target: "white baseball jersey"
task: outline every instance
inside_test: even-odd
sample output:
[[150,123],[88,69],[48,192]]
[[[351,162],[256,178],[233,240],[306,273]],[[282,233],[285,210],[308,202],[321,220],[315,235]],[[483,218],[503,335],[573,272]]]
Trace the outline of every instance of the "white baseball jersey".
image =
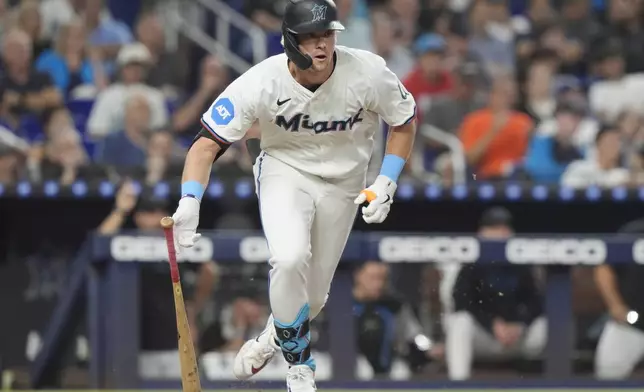
[[373,149],[374,136],[380,129],[379,116],[390,126],[400,126],[413,120],[416,110],[414,98],[405,89],[395,74],[390,71],[381,57],[366,51],[338,46],[336,50],[337,60],[335,69],[329,79],[313,92],[298,83],[292,76],[288,68],[287,56],[282,54],[271,57],[254,66],[230,84],[202,117],[202,123],[220,142],[231,143],[243,138],[248,128],[258,119],[261,132],[261,147],[267,154],[299,170],[325,178],[344,178],[366,172]]

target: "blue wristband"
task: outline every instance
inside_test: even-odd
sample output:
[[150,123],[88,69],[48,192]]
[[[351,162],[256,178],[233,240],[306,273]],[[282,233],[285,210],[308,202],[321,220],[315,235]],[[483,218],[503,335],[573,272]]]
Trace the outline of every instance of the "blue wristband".
[[406,160],[398,156],[392,154],[388,154],[384,156],[381,168],[380,174],[389,178],[393,181],[397,183],[399,177],[402,172],[406,162]]
[[181,184],[181,197],[193,197],[200,201],[202,199],[204,192],[204,188],[200,182],[196,181],[188,181]]

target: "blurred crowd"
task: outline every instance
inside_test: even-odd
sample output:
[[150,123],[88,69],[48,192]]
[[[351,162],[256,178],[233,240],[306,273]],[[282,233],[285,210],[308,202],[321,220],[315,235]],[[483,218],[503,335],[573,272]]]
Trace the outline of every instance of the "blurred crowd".
[[[404,83],[418,103],[420,127],[416,150],[409,163],[407,174],[416,179],[450,184],[463,179],[532,181],[576,187],[641,185],[644,181],[644,97],[639,93],[644,81],[644,37],[642,0],[337,0],[340,17],[348,29],[338,35],[338,43],[379,53]],[[0,0],[0,182],[58,180],[64,185],[80,180],[106,176],[115,182],[126,176],[150,183],[177,177],[187,145],[199,128],[200,115],[235,76],[222,59],[212,55],[201,55],[197,65],[185,60],[190,44],[171,51],[166,43],[167,25],[156,11],[142,11],[133,27],[113,18],[103,0]],[[285,0],[226,0],[232,7],[266,30],[269,54],[279,53],[280,22]],[[248,175],[250,162],[241,142],[216,165],[215,175]],[[249,50],[244,40],[232,40],[239,43],[232,49],[243,56]],[[379,155],[384,147],[384,136],[379,134]]]
[[[116,182],[125,176],[152,184],[164,178],[176,178],[180,173],[185,149],[199,128],[199,117],[229,82],[229,71],[215,56],[205,55],[195,67],[199,72],[196,88],[190,88],[190,66],[182,58],[182,52],[167,50],[163,20],[158,13],[144,10],[133,27],[112,18],[103,0],[20,0],[11,7],[7,0],[0,0],[0,38],[1,42],[0,87],[0,183],[9,184],[19,180],[41,181],[55,180],[67,185],[79,179],[108,178]],[[236,153],[223,160],[237,161]]]
[[[642,128],[643,101],[638,92],[643,79],[644,61],[641,50],[644,40],[642,26],[643,10],[641,1],[539,0],[523,1],[501,0],[461,1],[433,1],[393,0],[389,2],[371,2],[373,49],[387,59],[417,100],[421,129],[416,156],[409,169],[417,177],[438,180],[450,185],[455,179],[455,170],[465,171],[465,177],[477,180],[525,180],[580,188],[595,185],[607,187],[641,185],[644,134]],[[439,141],[447,137],[460,142],[462,152]],[[454,164],[464,160],[465,169]],[[387,27],[394,32],[385,38]]]

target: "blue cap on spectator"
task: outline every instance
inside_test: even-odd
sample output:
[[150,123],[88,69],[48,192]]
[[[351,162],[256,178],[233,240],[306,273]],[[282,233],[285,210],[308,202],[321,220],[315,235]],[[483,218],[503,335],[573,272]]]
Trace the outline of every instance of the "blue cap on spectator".
[[430,52],[442,52],[445,50],[446,42],[442,36],[434,33],[425,33],[416,39],[413,45],[413,50],[417,55],[421,55]]

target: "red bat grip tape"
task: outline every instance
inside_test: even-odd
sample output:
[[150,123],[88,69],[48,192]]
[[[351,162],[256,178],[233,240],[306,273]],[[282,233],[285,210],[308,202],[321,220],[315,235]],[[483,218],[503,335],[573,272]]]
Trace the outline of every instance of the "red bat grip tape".
[[176,258],[176,253],[175,244],[173,236],[173,228],[171,227],[169,228],[164,228],[164,231],[168,253],[170,266],[171,278],[173,283],[179,283],[180,279],[178,266]]

